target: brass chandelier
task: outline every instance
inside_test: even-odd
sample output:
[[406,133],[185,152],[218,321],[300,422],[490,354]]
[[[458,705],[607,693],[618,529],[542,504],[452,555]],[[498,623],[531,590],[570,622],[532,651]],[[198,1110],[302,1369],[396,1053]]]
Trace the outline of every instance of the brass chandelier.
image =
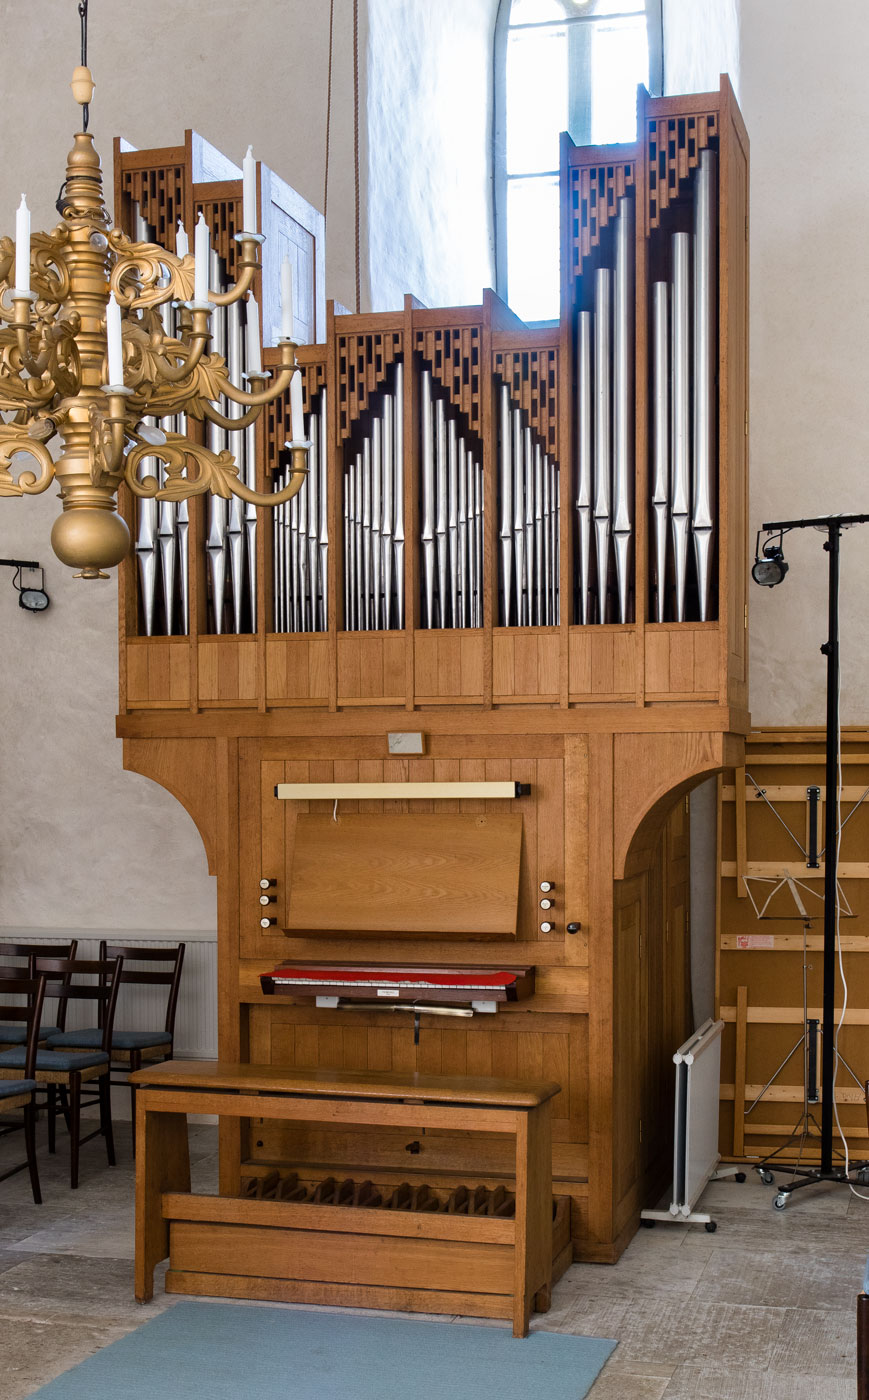
[[[50,532],[54,553],[83,578],[106,578],[105,569],[117,565],[130,551],[130,533],[117,508],[117,491],[124,480],[136,496],[174,502],[208,492],[228,499],[233,494],[254,505],[274,507],[296,495],[306,478],[309,443],[303,440],[301,379],[292,332],[291,290],[284,276],[280,365],[273,380],[260,366],[258,324],[253,361],[247,368],[248,391],[232,384],[224,357],[209,352],[211,312],[248,296],[259,268],[254,165],[249,151],[244,166],[244,211],[238,281],[224,293],[208,289],[209,232],[201,216],[195,233],[195,256],[188,253],[182,230],[175,253],[149,242],[135,242],[111,223],[103,198],[101,163],[86,125],[94,85],[86,62],[86,0],[79,7],[83,27],[82,65],[75,70],[71,90],[84,111],[83,129],[75,136],[58,205],[62,221],[52,232],[31,234],[24,198],[16,220],[16,240],[0,237],[0,496],[36,496],[56,480],[64,509]],[[141,423],[182,414],[234,431],[246,428],[289,387],[292,396],[292,470],[286,487],[273,493],[259,493],[242,480],[234,455]],[[177,307],[176,335],[167,334],[159,309],[168,302]],[[144,458],[163,462],[162,478],[137,475]],[[215,404],[224,396],[242,409],[239,417],[224,417]],[[37,470],[19,470],[22,454],[34,460]]]

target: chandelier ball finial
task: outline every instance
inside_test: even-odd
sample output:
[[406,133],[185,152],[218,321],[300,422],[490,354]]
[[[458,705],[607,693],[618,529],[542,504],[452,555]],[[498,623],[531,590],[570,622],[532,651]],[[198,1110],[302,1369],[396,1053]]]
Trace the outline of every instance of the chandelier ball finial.
[[76,102],[83,107],[89,105],[92,100],[95,89],[95,85],[89,68],[81,65],[74,70],[70,86]]
[[55,521],[51,533],[51,543],[57,557],[69,567],[83,570],[83,578],[102,578],[101,570],[115,567],[127,556],[130,546],[130,533],[124,520],[112,508],[79,508],[65,510]]

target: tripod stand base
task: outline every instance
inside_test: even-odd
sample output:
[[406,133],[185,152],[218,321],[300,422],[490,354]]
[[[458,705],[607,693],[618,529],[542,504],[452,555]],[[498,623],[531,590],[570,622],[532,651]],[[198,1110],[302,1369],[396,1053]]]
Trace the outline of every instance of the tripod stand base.
[[[792,1194],[797,1190],[825,1183],[850,1187],[856,1184],[865,1184],[869,1168],[869,1161],[861,1161],[851,1165],[847,1171],[843,1168],[837,1168],[827,1171],[818,1168],[802,1167],[787,1167],[786,1170],[793,1176],[802,1179],[789,1181],[778,1187],[777,1193],[773,1198],[773,1209],[784,1211]],[[757,1168],[762,1180],[770,1183],[773,1179],[772,1173],[765,1166]]]

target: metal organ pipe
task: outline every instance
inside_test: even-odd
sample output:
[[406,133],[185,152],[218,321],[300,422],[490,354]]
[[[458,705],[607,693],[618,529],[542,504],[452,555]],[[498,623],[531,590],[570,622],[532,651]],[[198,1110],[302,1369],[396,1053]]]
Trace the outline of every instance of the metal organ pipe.
[[595,276],[594,299],[594,430],[595,472],[594,515],[597,567],[598,621],[602,624],[606,619],[611,521],[611,419],[610,374],[611,275],[609,268],[597,268]]
[[[558,531],[559,527],[558,470],[528,421],[527,411],[511,401],[509,385],[502,385],[500,392],[498,469],[499,481],[501,555],[500,625],[554,625],[558,620]],[[505,562],[509,558],[513,587],[509,586]]]
[[676,602],[676,621],[685,621],[685,613],[691,485],[690,450],[690,371],[689,348],[690,318],[690,292],[689,271],[690,235],[682,231],[672,234],[672,279],[671,378],[672,408],[672,442],[671,517],[675,572]]
[[619,622],[628,622],[633,504],[633,414],[634,392],[633,367],[633,289],[631,272],[633,257],[633,200],[623,196],[619,201],[619,210],[615,223],[615,259],[613,325],[613,529],[618,597]]
[[422,369],[420,383],[420,407],[422,442],[422,526],[421,537],[423,556],[424,591],[423,596],[423,628],[434,628],[435,542],[435,470],[433,436],[431,371]]
[[581,311],[578,316],[577,337],[578,380],[577,385],[577,437],[578,471],[576,508],[577,512],[579,569],[579,621],[584,624],[589,622],[593,460],[592,455],[592,370],[591,366],[592,314],[588,311]]
[[667,550],[669,525],[668,517],[669,459],[669,288],[667,283],[659,281],[653,284],[653,335],[652,358],[653,386],[653,471],[652,504],[654,519],[655,551],[655,620],[661,624],[665,619]]
[[508,385],[501,385],[499,402],[499,425],[500,521],[499,529],[501,574],[501,613],[503,625],[510,626],[512,617],[513,533],[513,471],[511,457],[510,402]]
[[698,584],[700,621],[706,621],[709,612],[714,524],[715,447],[714,443],[715,423],[714,407],[716,327],[716,208],[717,158],[714,151],[707,149],[702,152],[695,178],[694,205],[694,359],[693,389],[694,428],[692,528]]
[[[328,546],[326,472],[327,461],[326,390],[321,388],[319,399],[304,419],[304,435],[310,443],[307,475],[297,495],[276,508],[274,528],[274,627],[276,632],[326,631],[327,622],[327,557]],[[354,495],[345,493],[345,549],[353,538]],[[275,476],[275,489],[279,490],[288,484],[292,469],[287,461]]]

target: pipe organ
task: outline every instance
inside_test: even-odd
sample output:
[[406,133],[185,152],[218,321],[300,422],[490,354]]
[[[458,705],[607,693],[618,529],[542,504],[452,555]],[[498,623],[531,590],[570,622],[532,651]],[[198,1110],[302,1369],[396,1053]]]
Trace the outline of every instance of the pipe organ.
[[[566,1199],[574,1257],[613,1261],[636,1228],[639,1210],[666,1187],[671,1053],[689,1033],[686,792],[705,776],[740,761],[747,717],[747,137],[728,81],[716,92],[654,100],[641,93],[637,142],[600,149],[561,143],[561,315],[557,325],[529,329],[490,291],[474,306],[426,308],[410,294],[399,309],[351,315],[330,304],[319,314],[321,224],[294,194],[261,169],[263,271],[257,282],[266,370],[278,363],[273,333],[278,254],[295,247],[299,342],[310,472],[297,498],[268,517],[212,498],[130,515],[136,555],[121,571],[120,717],[125,765],[166,785],[196,821],[218,882],[221,1059],[303,1069],[546,1080],[562,1086],[553,1103],[553,1194]],[[443,1131],[399,1129],[227,1119],[221,1134],[221,1192],[238,1196],[244,1179],[291,1173],[310,1195],[328,1178],[370,1180],[384,1201],[425,1187],[445,1201],[458,1187],[513,1190],[511,1160],[498,1140]],[[115,152],[119,222],[142,218],[160,239],[202,207],[224,275],[231,277],[242,182],[223,158],[190,138],[175,151]],[[261,492],[286,482],[289,402],[276,401],[252,430],[221,405],[187,432],[244,438],[243,470]],[[225,318],[215,350],[244,364],[247,319]],[[517,980],[522,995],[485,994]]]

